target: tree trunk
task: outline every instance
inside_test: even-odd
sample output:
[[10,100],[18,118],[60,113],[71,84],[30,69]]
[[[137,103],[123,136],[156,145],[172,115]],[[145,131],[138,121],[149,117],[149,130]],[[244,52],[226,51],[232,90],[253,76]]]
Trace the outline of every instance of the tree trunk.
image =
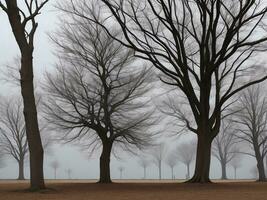
[[171,168],[172,180],[174,179],[174,171],[172,166]]
[[186,166],[187,168],[187,172],[186,179],[189,179],[190,177],[190,164],[188,164]]
[[222,160],[221,162],[222,174],[221,178],[222,180],[226,180],[227,179],[226,166],[226,162]]
[[24,173],[24,159],[22,159],[18,161],[19,171],[18,180],[25,180]]
[[112,144],[107,143],[109,142],[104,143],[103,141],[102,153],[100,157],[100,180],[97,182],[102,183],[110,183],[112,182],[110,176],[110,159]]
[[21,91],[23,99],[24,107],[24,113],[26,129],[27,138],[29,147],[30,157],[30,166],[31,190],[37,190],[44,189],[45,187],[43,176],[43,150],[40,135],[38,124],[36,107],[35,102],[33,80],[33,42],[34,31],[36,30],[37,26],[33,27],[33,31],[31,37],[26,38],[25,33],[25,27],[21,24],[21,20],[20,11],[17,5],[17,1],[6,0],[7,7],[8,11],[7,12],[10,24],[14,35],[21,52],[21,68],[20,72],[21,76]]
[[146,179],[146,167],[144,167],[144,179]]
[[236,180],[237,177],[237,168],[235,166],[234,171],[234,176]]
[[41,139],[38,124],[37,113],[34,94],[33,76],[32,53],[27,53],[22,55],[21,66],[21,91],[23,99],[24,105],[24,113],[26,129],[27,138],[29,147],[30,155],[30,167],[31,185],[31,189],[34,190],[44,189],[45,187],[43,176],[43,151]]
[[197,150],[196,160],[195,171],[193,177],[187,182],[192,183],[209,183],[211,182],[209,178],[210,165],[211,153],[211,146],[212,140],[209,134],[201,132],[203,133],[199,133],[198,137]]
[[259,177],[258,181],[266,181],[265,171],[264,169],[264,165],[263,158],[259,157],[256,157],[257,161],[257,166]]
[[54,179],[57,179],[57,170],[55,168],[54,173]]
[[163,179],[162,178],[161,169],[162,165],[161,167],[162,164],[160,160],[158,164],[159,166],[158,165],[159,175],[159,180]]

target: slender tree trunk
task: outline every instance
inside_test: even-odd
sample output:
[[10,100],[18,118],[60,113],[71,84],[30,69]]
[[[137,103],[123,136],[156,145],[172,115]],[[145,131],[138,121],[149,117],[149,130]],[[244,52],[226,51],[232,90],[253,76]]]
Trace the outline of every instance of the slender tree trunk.
[[172,180],[174,179],[174,171],[172,166],[171,168]]
[[24,113],[26,129],[27,138],[29,147],[30,155],[30,167],[31,185],[31,189],[36,190],[43,189],[45,188],[43,174],[43,151],[41,139],[38,125],[37,112],[34,95],[33,76],[32,53],[22,54],[21,67],[21,92],[23,97],[24,107]]
[[187,164],[186,167],[187,168],[187,172],[186,179],[189,179],[190,177],[190,164]]
[[112,182],[110,176],[110,159],[112,144],[110,144],[107,142],[105,143],[103,143],[102,153],[100,157],[100,178],[99,183],[110,183]]
[[57,179],[57,171],[58,170],[54,169],[54,179]]
[[234,171],[234,176],[236,180],[237,178],[237,168],[235,166]]
[[227,178],[226,165],[226,163],[223,159],[221,162],[222,174],[221,178],[222,180],[226,180]]
[[146,179],[146,167],[144,167],[144,179]]
[[18,161],[19,172],[18,179],[19,180],[25,180],[24,173],[24,159],[22,159]]
[[158,164],[159,166],[158,165],[159,175],[159,180],[163,179],[162,178],[161,170],[162,166],[162,164],[160,160]]
[[[32,58],[34,48],[33,47],[33,36],[28,38],[29,43],[25,35],[25,30],[21,22],[20,12],[17,6],[17,2],[13,0],[8,0],[10,1],[6,1],[8,10],[7,14],[8,14],[9,21],[14,35],[21,52],[21,68],[20,72],[21,78],[21,91],[23,99],[24,107],[24,113],[26,128],[26,133],[29,147],[30,157],[30,166],[31,190],[37,190],[44,189],[45,187],[43,176],[43,150],[40,135],[38,124],[37,116],[37,112],[35,102],[33,80],[33,56]],[[36,26],[33,30],[37,28],[37,24]]]
[[197,150],[196,160],[195,171],[193,177],[187,182],[192,183],[208,183],[210,182],[209,175],[210,167],[211,151],[211,147],[212,139],[210,139],[210,135],[207,134],[209,133],[205,133],[201,132],[203,133],[199,133],[198,137]]

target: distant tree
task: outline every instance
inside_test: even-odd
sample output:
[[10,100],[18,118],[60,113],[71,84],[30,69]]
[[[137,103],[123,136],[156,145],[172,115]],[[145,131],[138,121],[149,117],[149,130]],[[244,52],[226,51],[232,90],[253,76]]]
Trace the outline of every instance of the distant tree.
[[213,156],[218,159],[221,165],[222,173],[221,179],[227,179],[227,174],[226,170],[227,168],[227,164],[237,155],[236,153],[240,151],[239,147],[238,147],[236,138],[235,137],[235,130],[233,122],[230,120],[225,120],[227,119],[223,120],[220,133],[217,135],[213,142],[212,151]]
[[123,172],[125,169],[125,167],[121,166],[119,166],[118,169],[120,173],[120,178],[121,180],[123,176]]
[[[43,109],[46,114],[46,118],[53,128],[59,130],[58,138],[68,142],[76,142],[80,145],[85,146],[91,153],[98,148],[102,148],[100,159],[100,183],[110,183],[110,158],[113,147],[120,148],[126,151],[131,151],[135,148],[141,149],[151,144],[154,134],[148,128],[154,124],[155,118],[152,118],[154,111],[150,103],[150,97],[146,94],[152,88],[153,74],[150,68],[141,66],[134,57],[134,52],[125,48],[104,32],[99,25],[95,24],[89,20],[83,20],[74,16],[69,12],[65,11],[65,5],[70,9],[67,3],[61,5],[61,9],[66,19],[61,21],[60,29],[55,35],[51,37],[57,47],[59,62],[55,72],[48,74],[47,79],[46,92],[48,99]],[[101,13],[90,13],[95,17],[99,17]],[[115,29],[116,34],[120,34]]]
[[186,171],[187,171],[186,175],[186,179],[189,179],[190,177],[190,165],[195,158],[196,154],[196,145],[194,141],[190,141],[192,142],[185,142],[178,145],[176,149],[176,155],[178,160],[186,166]]
[[149,158],[143,156],[143,157],[140,158],[138,162],[139,164],[143,169],[143,179],[146,179],[147,175],[146,173],[147,167],[151,164],[151,160],[147,159]]
[[[21,100],[18,96],[14,96],[11,98],[4,98],[0,104],[0,144],[1,152],[6,155],[10,156],[17,161],[19,170],[18,180],[24,180],[24,167],[25,159],[28,155],[29,152],[28,143],[26,135],[26,131],[25,122],[23,114],[23,105]],[[50,143],[50,139],[48,134],[44,134],[43,129],[41,126],[40,131],[42,135],[42,139],[44,149],[46,149]]]
[[178,160],[177,161],[177,157],[176,153],[178,152],[170,151],[167,156],[165,160],[165,163],[170,167],[171,171],[171,179],[174,179],[174,168],[177,164]]
[[241,167],[242,166],[241,164],[242,158],[238,153],[237,155],[233,157],[233,159],[228,163],[233,167],[234,171],[234,179],[237,179],[237,169]]
[[1,102],[1,106],[0,113],[1,111],[0,122],[0,145],[2,153],[12,157],[17,161],[19,170],[18,180],[24,180],[24,161],[28,152],[28,145],[26,135],[25,124],[23,116],[23,111],[21,101],[16,99],[10,100],[12,99],[7,99]]
[[[0,169],[4,167],[5,167],[4,156],[4,154],[0,153]],[[0,149],[1,151],[1,147],[0,145]]]
[[240,95],[236,110],[240,110],[235,115],[234,121],[236,125],[236,137],[241,141],[245,143],[249,150],[242,153],[256,158],[258,171],[259,171],[259,181],[265,181],[266,178],[264,166],[264,159],[267,153],[267,97],[263,90],[262,90],[260,86],[250,87]]
[[258,168],[259,167],[255,166],[250,169],[250,173],[251,173],[253,178],[256,179],[260,178],[259,177],[259,173]]
[[66,168],[66,172],[69,180],[70,178],[71,180],[72,169],[68,168],[67,170]]
[[60,165],[58,161],[56,160],[55,160],[51,162],[50,165],[54,171],[54,179],[57,179],[57,171]]
[[0,8],[7,14],[12,31],[15,38],[21,54],[20,80],[21,88],[21,92],[23,99],[25,123],[26,124],[25,128],[29,147],[30,157],[30,180],[32,190],[39,190],[45,188],[43,172],[43,150],[41,138],[38,123],[37,111],[35,101],[33,79],[33,64],[34,42],[35,35],[38,25],[36,19],[42,9],[49,0],[30,0],[24,1],[10,0],[0,0]]
[[151,151],[150,155],[151,155],[153,160],[152,160],[155,165],[157,166],[158,170],[159,180],[163,179],[162,178],[162,164],[164,159],[166,155],[166,151],[167,149],[164,143],[160,143],[156,145],[155,146],[155,147],[151,149]]

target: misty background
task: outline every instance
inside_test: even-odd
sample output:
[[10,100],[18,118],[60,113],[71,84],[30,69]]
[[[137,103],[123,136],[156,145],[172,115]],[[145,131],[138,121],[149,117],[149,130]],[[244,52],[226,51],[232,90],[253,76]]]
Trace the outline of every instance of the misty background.
[[[72,171],[71,179],[97,179],[99,176],[99,152],[95,152],[91,157],[84,152],[81,152],[79,146],[68,144],[54,144],[45,155],[44,168],[45,179],[54,179],[54,171],[50,165],[52,161],[57,160],[60,165],[57,174],[57,179],[63,179],[68,178],[67,170],[69,167]],[[53,72],[56,61],[54,54],[54,46],[50,40],[48,34],[54,32],[59,22],[57,12],[51,3],[42,10],[42,14],[38,18],[39,27],[38,27],[35,41],[34,62],[34,69],[35,81],[38,87],[41,83],[42,77],[45,72]],[[111,178],[116,179],[120,178],[119,166],[124,166],[123,179],[138,179],[143,177],[143,169],[138,163],[138,158],[132,154],[125,152],[120,152],[119,158],[112,156],[111,161]],[[17,45],[11,32],[11,29],[5,14],[0,12],[0,23],[2,28],[0,32],[0,66],[13,63],[14,59],[19,53]],[[238,169],[237,178],[244,179],[253,177],[251,170],[256,164],[255,159],[248,156],[243,156],[242,167]],[[6,166],[0,170],[0,179],[16,179],[18,171],[17,163],[12,158],[6,160]],[[189,132],[178,136],[168,137],[168,140],[159,138],[159,140],[164,142],[168,145],[168,150],[172,150],[180,143],[191,140],[195,136]],[[0,94],[9,95],[20,94],[20,88],[1,80],[0,83]],[[218,161],[212,156],[210,176],[213,179],[219,179],[221,176],[221,167]],[[174,171],[175,178],[185,179],[186,169],[183,164],[178,162]],[[152,162],[147,169],[147,179],[158,179],[158,171],[156,166]],[[171,179],[171,169],[165,164],[163,164],[162,171],[162,179]],[[162,136],[170,134],[170,130],[167,130],[165,121],[163,120],[160,126],[163,131]],[[29,166],[28,159],[26,159],[25,168],[25,177],[29,179]],[[230,179],[234,177],[234,170],[228,165],[227,174]],[[161,91],[153,90],[153,96],[160,96]],[[193,174],[194,162],[191,165],[191,175]]]

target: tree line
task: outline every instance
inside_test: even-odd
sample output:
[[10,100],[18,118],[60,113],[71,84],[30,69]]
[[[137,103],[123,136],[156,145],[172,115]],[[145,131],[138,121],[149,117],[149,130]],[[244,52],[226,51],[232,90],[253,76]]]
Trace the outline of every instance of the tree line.
[[[50,130],[57,130],[57,138],[83,146],[90,152],[101,149],[100,164],[100,183],[110,183],[110,153],[124,150],[134,152],[136,148],[141,149],[153,145],[154,138],[158,136],[160,131],[155,131],[155,126],[160,120],[158,110],[152,102],[150,94],[154,84],[159,80],[173,92],[173,97],[166,101],[165,107],[159,110],[175,119],[179,128],[193,133],[197,136],[196,151],[196,161],[194,174],[187,182],[196,183],[206,183],[211,181],[209,176],[211,156],[213,153],[222,164],[223,177],[225,175],[225,166],[234,159],[233,153],[242,153],[256,157],[260,180],[265,180],[264,167],[264,159],[266,155],[266,123],[265,100],[259,87],[253,86],[267,79],[264,64],[257,63],[264,53],[267,40],[265,22],[267,9],[262,0],[249,1],[245,0],[228,1],[224,0],[207,1],[203,0],[196,1],[180,0],[157,1],[147,0],[141,2],[137,0],[104,0],[99,1],[73,0],[66,2],[60,0],[56,6],[59,12],[64,16],[55,33],[49,36],[55,45],[58,60],[55,66],[55,71],[46,75],[46,80],[43,84],[44,98],[41,110]],[[43,8],[49,1],[25,0],[21,5],[15,0],[0,0],[0,6],[8,18],[15,39],[20,50],[20,82],[22,99],[25,131],[21,131],[26,136],[30,161],[31,190],[45,189],[43,173],[43,156],[44,152],[38,119],[33,80],[33,64],[34,40],[38,26],[37,18]],[[236,145],[241,141],[246,142],[251,149],[239,150]],[[155,160],[160,169],[162,156],[157,153]],[[185,150],[177,148],[177,153]],[[173,166],[171,158],[169,164]],[[18,121],[15,126],[20,126]]]

